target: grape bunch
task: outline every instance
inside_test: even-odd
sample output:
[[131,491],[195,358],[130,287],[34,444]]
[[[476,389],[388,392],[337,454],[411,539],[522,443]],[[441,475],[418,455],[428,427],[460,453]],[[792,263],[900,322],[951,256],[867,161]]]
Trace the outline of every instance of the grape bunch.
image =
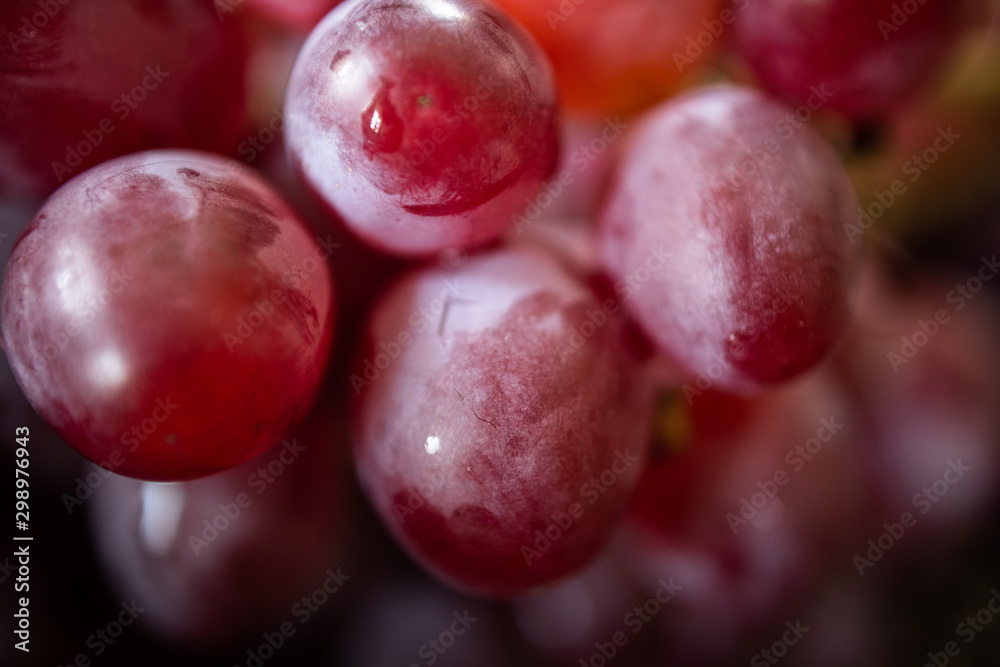
[[796,665],[979,664],[1000,647],[992,621],[1000,515],[1000,378],[996,184],[1000,181],[1000,6],[986,0],[628,0],[11,0],[0,6],[0,340],[6,359],[0,384],[0,434],[31,462],[17,495],[35,533],[30,583],[19,580],[9,664],[387,665]]

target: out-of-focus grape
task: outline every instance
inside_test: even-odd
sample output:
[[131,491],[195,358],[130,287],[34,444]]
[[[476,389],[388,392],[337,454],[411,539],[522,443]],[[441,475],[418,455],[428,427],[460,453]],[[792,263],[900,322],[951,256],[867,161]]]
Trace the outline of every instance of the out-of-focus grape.
[[0,4],[0,161],[0,193],[29,191],[44,196],[75,175],[110,158],[146,149],[181,147],[232,153],[246,129],[244,69],[248,46],[236,22],[220,22],[208,1],[170,0],[83,0],[40,2],[33,0],[8,0]]
[[928,86],[957,41],[970,3],[960,0],[912,0],[906,3],[895,0],[811,0],[807,2],[790,2],[786,0],[734,0],[739,9],[734,29],[734,45],[764,87],[799,104],[838,111],[855,120],[868,121],[893,113],[911,96]]
[[562,100],[568,108],[593,115],[634,112],[657,102],[677,89],[683,77],[708,63],[720,39],[735,20],[735,12],[717,0],[588,0],[584,2],[565,0],[495,0],[499,5],[524,24],[541,45],[553,63]]
[[[997,500],[1000,480],[1000,418],[995,407],[1000,403],[1000,358],[995,343],[1000,324],[1000,312],[994,295],[982,292],[985,277],[996,277],[1000,270],[996,253],[989,253],[967,274],[951,272],[945,276],[924,277],[908,291],[895,288],[875,270],[867,272],[859,308],[860,322],[837,357],[851,382],[865,411],[872,468],[878,481],[870,510],[869,537],[877,544],[888,524],[900,524],[905,513],[912,515],[914,525],[900,538],[893,536],[892,557],[902,559],[902,554],[922,555],[927,548],[943,550],[947,544],[966,539]],[[857,552],[869,562],[857,562],[862,572],[879,566],[863,540]]]
[[855,220],[857,204],[850,182],[836,155],[809,126],[791,124],[787,108],[750,89],[719,87],[691,93],[655,109],[634,129],[601,217],[600,253],[625,305],[651,338],[699,383],[729,389],[755,387],[782,382],[810,368],[827,354],[848,322],[848,294],[859,254],[842,228]]
[[660,578],[671,577],[684,588],[656,621],[669,651],[688,660],[722,660],[754,633],[795,613],[831,568],[846,568],[850,562],[849,551],[863,532],[859,526],[870,493],[859,412],[827,368],[751,400],[706,390],[686,400],[680,392],[661,410],[659,456],[654,457],[637,490],[632,512],[631,555],[640,583],[652,591]]
[[297,630],[317,611],[319,599],[329,599],[340,590],[313,595],[334,574],[328,589],[344,587],[356,571],[348,565],[351,540],[344,532],[348,471],[343,433],[330,409],[317,409],[276,448],[240,466],[207,478],[186,482],[158,483],[111,475],[86,502],[95,545],[109,581],[123,599],[136,601],[144,610],[138,621],[160,638],[202,649],[238,644],[288,622]]

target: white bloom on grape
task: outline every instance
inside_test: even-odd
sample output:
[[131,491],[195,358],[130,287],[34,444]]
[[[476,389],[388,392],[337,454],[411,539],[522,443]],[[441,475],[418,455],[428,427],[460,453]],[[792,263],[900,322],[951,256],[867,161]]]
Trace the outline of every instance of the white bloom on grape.
[[115,389],[122,385],[128,378],[128,365],[114,348],[103,351],[96,356],[92,365],[92,369],[94,384],[110,389]]

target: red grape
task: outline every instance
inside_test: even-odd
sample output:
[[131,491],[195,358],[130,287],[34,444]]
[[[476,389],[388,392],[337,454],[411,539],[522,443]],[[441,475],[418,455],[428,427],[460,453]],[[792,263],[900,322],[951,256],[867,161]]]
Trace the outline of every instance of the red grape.
[[532,197],[555,163],[557,143],[554,84],[548,63],[530,37],[491,5],[472,0],[353,0],[338,7],[319,24],[307,41],[293,69],[286,103],[289,151],[313,187],[338,210],[355,233],[381,249],[402,254],[428,254],[451,247],[477,245],[497,236],[524,207],[524,199]]
[[786,620],[830,567],[846,568],[862,525],[868,494],[863,443],[855,409],[830,372],[817,372],[766,394],[749,399],[710,391],[696,397],[690,405],[678,394],[675,409],[682,417],[674,422],[685,425],[664,441],[673,448],[652,459],[639,485],[633,509],[632,557],[646,589],[655,589],[658,578],[673,576],[686,588],[658,622],[673,650],[720,664],[732,662],[724,659],[749,633],[769,623]]
[[740,0],[741,7],[734,28],[736,50],[751,67],[764,87],[795,102],[839,111],[854,119],[869,120],[891,112],[910,96],[927,85],[956,40],[967,3],[963,0],[812,0],[808,2],[790,2],[786,0]]
[[327,357],[331,333],[332,285],[319,248],[284,203],[257,176],[237,163],[191,151],[151,151],[112,160],[81,175],[57,191],[36,215],[14,248],[3,285],[2,322],[7,353],[20,385],[36,410],[72,445],[90,459],[121,474],[159,480],[191,478],[227,468],[252,458],[281,439],[311,405]]
[[0,192],[30,190],[45,196],[73,175],[113,157],[149,148],[183,147],[232,152],[247,128],[244,94],[244,67],[248,47],[236,23],[219,21],[209,3],[184,0],[120,0],[61,0],[44,3],[33,0],[8,0],[0,4],[0,121]]
[[417,560],[442,578],[463,589],[486,595],[511,596],[566,575],[587,562],[604,542],[641,470],[648,416],[649,392],[626,345],[617,311],[602,304],[542,252],[522,247],[481,256],[454,270],[428,270],[405,279],[385,296],[373,314],[358,371],[350,380],[360,394],[356,415],[354,447],[360,479],[382,520]]
[[835,153],[809,127],[789,125],[785,107],[752,90],[719,86],[687,95],[653,110],[633,132],[601,218],[601,247],[605,264],[628,308],[654,341],[701,384],[729,388],[747,388],[784,381],[811,367],[828,352],[848,320],[848,292],[856,254],[841,226],[854,223],[857,205],[853,189]]
[[335,435],[335,420],[326,409],[317,409],[275,449],[228,471],[199,480],[164,484],[111,475],[95,492],[88,506],[91,530],[97,551],[111,584],[125,600],[135,599],[145,610],[139,621],[165,639],[202,647],[227,645],[273,629],[286,620],[302,621],[301,615],[290,615],[292,604],[324,581],[328,568],[350,577],[354,569],[345,565],[344,531],[345,467],[343,437]]
[[633,112],[656,102],[677,89],[683,75],[708,62],[707,53],[725,26],[720,0],[584,0],[496,0],[498,4],[527,27],[552,60],[561,96],[568,108],[592,114]]

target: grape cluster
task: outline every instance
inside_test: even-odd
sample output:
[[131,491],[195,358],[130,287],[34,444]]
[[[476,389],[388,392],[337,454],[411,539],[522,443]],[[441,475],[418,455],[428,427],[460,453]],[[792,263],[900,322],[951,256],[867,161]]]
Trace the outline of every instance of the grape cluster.
[[[31,430],[39,525],[52,542],[81,553],[81,577],[39,556],[31,651],[56,664],[170,664],[186,658],[207,665],[525,665],[903,664],[989,654],[989,640],[965,641],[960,611],[987,595],[1000,547],[988,525],[999,510],[1000,446],[996,233],[1000,96],[1000,21],[985,0],[296,0],[12,0],[0,6],[0,324],[6,361],[0,381],[0,435]],[[922,639],[917,649],[879,630],[888,619]],[[914,573],[944,584],[911,587]]]

